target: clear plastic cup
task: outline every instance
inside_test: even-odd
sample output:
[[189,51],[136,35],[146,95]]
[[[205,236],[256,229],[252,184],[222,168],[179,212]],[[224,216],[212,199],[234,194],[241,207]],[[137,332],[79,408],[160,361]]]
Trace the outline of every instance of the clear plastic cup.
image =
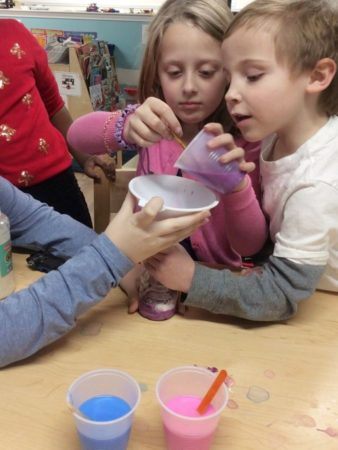
[[[128,374],[122,371],[114,369],[99,369],[84,374],[75,380],[68,389],[67,398],[67,402],[72,411],[81,444],[82,450],[125,450],[127,449],[134,413],[139,403],[141,394],[139,384]],[[129,411],[125,414],[113,420],[103,421],[93,420],[84,415],[80,408],[87,400],[107,396],[113,396],[126,402],[129,406]]]
[[[161,415],[164,429],[167,448],[169,450],[210,450],[215,433],[222,413],[228,401],[228,389],[224,382],[213,399],[210,407],[206,414],[200,416],[195,409],[191,410],[189,403],[198,405],[211,385],[217,375],[206,369],[200,367],[190,366],[183,366],[170,370],[162,375],[159,379],[156,386],[156,396],[161,408]],[[179,401],[181,400],[181,407],[188,401],[187,405],[186,413],[179,413],[173,410],[173,405]]]
[[236,160],[226,164],[222,164],[218,160],[220,156],[227,152],[226,148],[222,147],[212,150],[207,147],[207,143],[216,136],[203,130],[201,130],[190,143],[182,153],[175,163],[174,166],[183,170],[191,174],[194,178],[202,183],[206,186],[221,193],[227,193],[232,192],[235,187],[240,183],[245,175],[239,168]]

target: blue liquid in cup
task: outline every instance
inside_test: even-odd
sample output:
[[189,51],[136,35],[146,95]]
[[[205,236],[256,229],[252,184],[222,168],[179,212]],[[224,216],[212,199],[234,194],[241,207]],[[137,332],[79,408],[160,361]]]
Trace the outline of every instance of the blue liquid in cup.
[[[79,406],[79,410],[90,420],[101,422],[109,421],[117,419],[127,414],[131,409],[130,405],[120,397],[114,396],[96,396],[87,400]],[[129,438],[131,426],[127,431],[120,435],[110,439],[103,440],[91,438],[80,433],[79,434],[80,439],[83,450],[126,450]]]
[[85,416],[91,420],[96,421],[109,421],[117,419],[127,414],[131,409],[130,405],[123,399],[117,396],[97,396],[90,398],[80,405],[79,409]]
[[125,433],[121,435],[111,439],[103,440],[93,439],[83,435],[79,432],[79,436],[83,450],[126,450],[127,448],[131,427],[125,432]]

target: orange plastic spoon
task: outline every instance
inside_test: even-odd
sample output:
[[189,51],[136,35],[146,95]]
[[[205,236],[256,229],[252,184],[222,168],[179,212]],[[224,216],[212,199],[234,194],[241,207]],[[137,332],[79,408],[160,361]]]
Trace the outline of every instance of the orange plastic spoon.
[[204,396],[201,402],[197,408],[198,413],[202,415],[203,414],[204,414],[208,407],[211,402],[222,384],[226,379],[228,375],[226,371],[227,370],[221,370],[213,382],[211,386],[207,392]]
[[172,134],[174,138],[176,141],[177,142],[178,142],[184,150],[186,147],[186,145],[181,138],[179,138],[173,131]]

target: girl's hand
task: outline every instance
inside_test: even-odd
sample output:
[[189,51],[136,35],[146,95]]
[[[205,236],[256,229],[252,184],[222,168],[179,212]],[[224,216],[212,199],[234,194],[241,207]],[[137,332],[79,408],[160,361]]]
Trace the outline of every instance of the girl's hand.
[[163,139],[173,139],[172,131],[181,137],[182,133],[182,128],[177,118],[174,113],[168,105],[160,99],[154,97],[150,97],[145,100],[145,102],[136,109],[135,112],[128,117],[124,126],[123,133],[124,139],[129,143],[138,145],[141,147],[148,147]]
[[[234,160],[237,160],[240,170],[244,172],[248,173],[252,172],[255,168],[255,164],[252,162],[245,162],[245,152],[243,148],[237,147],[232,135],[228,133],[224,133],[223,129],[221,125],[216,123],[210,123],[204,126],[205,131],[209,132],[215,135],[215,137],[209,141],[207,145],[210,150],[213,150],[220,147],[225,147],[228,151],[217,160],[222,164],[226,164]],[[240,184],[235,188],[233,192],[239,191],[243,189],[247,186],[248,181],[246,177],[244,177]]]
[[181,292],[188,292],[191,286],[191,285],[195,270],[195,264],[193,260],[183,247],[178,244],[152,257],[145,261],[144,265],[151,275],[168,288],[173,290],[177,290]]

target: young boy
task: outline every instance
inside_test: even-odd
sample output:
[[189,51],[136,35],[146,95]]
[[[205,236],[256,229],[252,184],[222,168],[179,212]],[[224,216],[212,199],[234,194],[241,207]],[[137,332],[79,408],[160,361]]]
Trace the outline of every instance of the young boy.
[[157,279],[168,287],[189,293],[184,303],[219,313],[228,314],[254,320],[284,320],[296,312],[299,301],[308,298],[316,288],[338,292],[338,77],[337,73],[338,55],[338,6],[334,0],[257,0],[250,4],[237,15],[228,29],[222,48],[229,87],[225,97],[229,113],[246,140],[253,141],[264,139],[260,164],[264,195],[263,206],[270,220],[270,234],[274,244],[273,254],[262,268],[249,272],[243,277],[239,277],[226,270],[218,271],[195,264],[179,246],[149,260],[147,267]]

